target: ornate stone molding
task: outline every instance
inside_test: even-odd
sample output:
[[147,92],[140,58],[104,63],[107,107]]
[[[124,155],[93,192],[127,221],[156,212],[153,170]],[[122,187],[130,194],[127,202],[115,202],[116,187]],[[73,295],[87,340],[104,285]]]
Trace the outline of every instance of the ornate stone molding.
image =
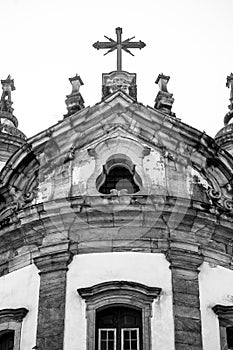
[[126,281],[110,281],[112,282],[107,282],[95,285],[91,287],[84,288],[78,289],[78,293],[87,301],[100,298],[108,294],[112,294],[118,292],[123,293],[130,296],[132,292],[138,295],[138,297],[151,301],[159,296],[161,292],[161,288],[155,287],[150,287],[136,282]]
[[102,97],[103,99],[107,97],[111,94],[118,90],[122,90],[134,99],[137,100],[137,91],[136,78],[136,74],[134,73],[129,73],[125,71],[114,71],[110,73],[106,73],[102,74]]

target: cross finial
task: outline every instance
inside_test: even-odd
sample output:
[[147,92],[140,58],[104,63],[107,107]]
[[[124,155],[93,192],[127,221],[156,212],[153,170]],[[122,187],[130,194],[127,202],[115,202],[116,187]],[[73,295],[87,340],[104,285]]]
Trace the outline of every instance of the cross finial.
[[117,49],[117,71],[122,71],[122,50],[134,56],[129,49],[139,48],[140,49],[144,48],[147,45],[143,42],[142,41],[134,42],[130,41],[136,37],[129,38],[123,41],[122,40],[122,28],[118,27],[116,30],[117,37],[117,41],[114,40],[106,36],[104,37],[110,41],[108,42],[100,42],[98,41],[92,45],[92,46],[98,50],[101,49],[110,49],[103,55],[106,55],[111,52],[112,52]]

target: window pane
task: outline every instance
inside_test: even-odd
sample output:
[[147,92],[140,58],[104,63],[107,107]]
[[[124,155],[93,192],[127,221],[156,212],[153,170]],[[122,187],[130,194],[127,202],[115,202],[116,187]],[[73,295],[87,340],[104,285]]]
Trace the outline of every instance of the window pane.
[[137,350],[137,340],[132,340],[131,343],[131,350]]
[[108,335],[108,339],[111,340],[115,339],[114,338],[114,331],[112,330],[113,331],[109,331]]
[[107,331],[103,330],[101,330],[101,339],[107,339]]
[[114,341],[108,341],[108,350],[114,350]]
[[124,339],[129,340],[130,338],[130,331],[126,330],[124,330]]
[[106,350],[106,341],[104,340],[102,341],[101,342],[101,349],[99,350]]
[[136,340],[137,338],[137,331],[136,330],[132,330],[131,333],[131,339],[132,339]]
[[125,339],[124,342],[124,346],[123,350],[130,350],[130,341]]
[[133,328],[129,328],[127,329],[122,329],[122,334],[123,350],[140,350],[138,349],[139,343],[139,336],[138,327],[137,329]]
[[114,350],[115,346],[116,329],[99,329],[99,338],[98,343],[99,345],[98,350]]

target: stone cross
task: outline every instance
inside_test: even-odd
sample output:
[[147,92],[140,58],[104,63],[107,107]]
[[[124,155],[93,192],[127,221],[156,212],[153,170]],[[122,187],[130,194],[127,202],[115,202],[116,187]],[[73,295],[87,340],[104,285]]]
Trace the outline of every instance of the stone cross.
[[103,55],[105,55],[116,50],[117,50],[117,71],[122,71],[122,50],[134,56],[129,49],[137,48],[141,49],[145,47],[147,45],[143,42],[142,41],[134,42],[130,41],[136,37],[129,38],[123,41],[121,36],[122,34],[122,28],[118,27],[116,30],[117,37],[117,41],[114,40],[105,36],[109,41],[110,42],[100,42],[98,41],[92,45],[92,46],[98,50],[101,49],[110,49]]

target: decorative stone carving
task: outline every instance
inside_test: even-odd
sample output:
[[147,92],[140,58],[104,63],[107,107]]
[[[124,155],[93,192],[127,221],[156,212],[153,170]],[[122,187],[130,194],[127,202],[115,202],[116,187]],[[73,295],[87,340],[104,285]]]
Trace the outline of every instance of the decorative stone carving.
[[[12,103],[13,105],[13,103],[11,99],[11,91],[15,90],[14,81],[9,74],[6,80],[1,80],[2,88],[3,90],[0,102],[0,112],[2,111],[11,114],[13,113]],[[1,113],[0,115],[1,117]],[[17,126],[16,124],[15,126]]]
[[75,146],[72,146],[69,151],[65,158],[64,162],[67,162],[74,159],[75,157]]
[[1,81],[3,91],[2,94],[0,101],[0,132],[8,134],[14,136],[18,137],[24,140],[26,139],[25,135],[19,130],[17,129],[18,125],[18,121],[17,119],[13,114],[14,109],[12,107],[13,102],[11,98],[11,92],[15,90],[14,81],[11,77],[12,76],[8,75],[7,79]]
[[230,105],[228,106],[229,110],[229,112],[225,115],[224,120],[224,124],[225,126],[229,123],[233,116],[233,73],[231,73],[227,78],[226,86],[229,88],[230,88]]
[[79,111],[85,107],[83,98],[80,92],[79,91],[81,86],[84,85],[80,77],[76,74],[74,77],[70,78],[69,79],[70,82],[72,86],[72,90],[71,94],[66,96],[67,98],[65,101],[65,102],[67,106],[68,113],[65,115],[64,116],[65,118]]
[[154,108],[162,111],[163,112],[172,116],[175,116],[175,113],[171,111],[174,101],[173,94],[169,93],[167,89],[167,84],[170,78],[170,77],[165,75],[162,73],[160,74],[159,74],[155,82],[155,83],[159,85],[160,90],[156,96]]
[[208,193],[211,199],[213,199],[215,201],[219,200],[221,197],[222,196],[220,191],[213,189],[215,188],[210,188],[208,191]]
[[136,78],[136,74],[134,73],[130,73],[123,71],[114,71],[110,73],[106,73],[102,74],[102,97],[103,99],[107,97],[111,94],[118,90],[122,90],[123,91],[134,99],[137,100],[137,91]]

